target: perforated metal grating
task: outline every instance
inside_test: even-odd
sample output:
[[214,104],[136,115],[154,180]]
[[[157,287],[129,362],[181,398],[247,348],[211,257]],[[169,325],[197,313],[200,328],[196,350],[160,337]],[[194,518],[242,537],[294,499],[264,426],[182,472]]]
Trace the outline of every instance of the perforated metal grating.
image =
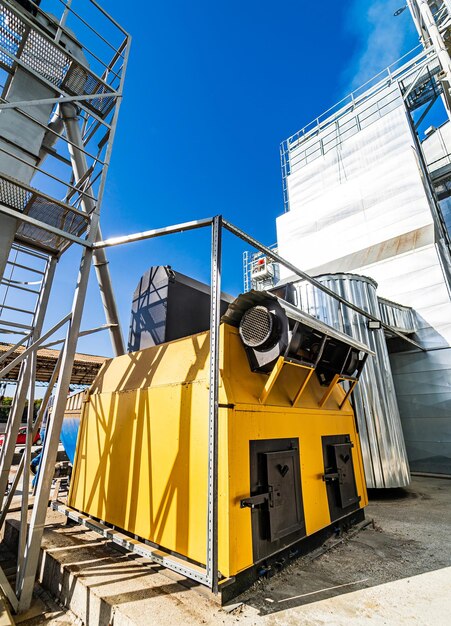
[[[28,67],[54,85],[72,95],[108,94],[114,91],[103,83],[96,75],[82,67],[75,59],[53,43],[51,39],[31,28],[0,1],[0,64],[10,71],[15,63],[5,51],[19,59]],[[101,98],[93,98],[85,102],[86,106],[94,110],[97,114],[105,116],[111,109],[114,102],[114,96]]]
[[3,177],[0,177],[0,199],[1,203],[12,209],[23,212],[32,195],[32,192]]
[[19,50],[19,46],[25,31],[25,26],[19,18],[5,8],[4,6],[0,5],[0,64],[4,66],[6,69],[10,69],[14,62],[3,50],[5,50],[15,56]]
[[68,56],[52,44],[38,32],[30,30],[29,34],[25,41],[23,51],[20,57],[24,63],[47,80],[56,86],[60,86],[69,68]]
[[245,345],[251,347],[258,347],[263,345],[270,337],[273,329],[273,319],[269,310],[265,307],[260,305],[251,308],[246,311],[243,316],[240,323],[239,328],[240,335]]
[[[18,219],[23,212],[33,218],[60,229],[72,235],[81,236],[87,229],[89,219],[87,215],[68,206],[48,198],[37,191],[0,175],[0,203],[7,207],[18,211]],[[40,248],[49,249],[56,252],[65,249],[70,243],[64,238],[33,225],[26,223],[22,223],[17,230],[17,234],[20,239],[30,242]]]

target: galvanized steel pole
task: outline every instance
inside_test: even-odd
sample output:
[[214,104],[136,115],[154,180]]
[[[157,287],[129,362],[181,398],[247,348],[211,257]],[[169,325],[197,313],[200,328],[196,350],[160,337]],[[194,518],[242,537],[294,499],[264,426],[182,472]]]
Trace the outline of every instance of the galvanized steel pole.
[[[61,367],[51,419],[49,423],[40,466],[41,467],[35,499],[31,517],[19,584],[19,611],[27,610],[31,601],[48,505],[48,500],[55,469],[55,465],[62,423],[64,415],[74,359],[86,295],[93,253],[92,248],[85,248],[82,255],[72,309],[72,314],[64,346]],[[91,243],[97,234],[98,222],[98,214],[94,212],[90,234]]]
[[[0,454],[0,507],[3,511],[3,503],[16,444],[17,435],[20,425],[26,399],[30,377],[29,359],[28,358],[22,363],[19,377],[20,381],[14,399],[13,406],[11,409],[6,428],[6,438]],[[46,313],[57,262],[53,257],[48,264],[33,325],[34,329],[27,344],[30,346],[40,337]]]
[[[94,264],[107,323],[113,348],[116,356],[125,354],[125,346],[121,329],[117,307],[112,285],[106,254],[102,247],[94,252]],[[78,123],[77,108],[72,104],[61,104],[60,109],[69,142],[68,147],[76,184],[85,179],[88,167],[83,147],[83,142],[80,127]],[[82,189],[81,203],[84,210],[87,214],[91,214],[95,208],[94,198],[90,189],[86,191]],[[97,239],[102,238],[99,226]]]
[[221,285],[222,220],[222,216],[213,217],[212,230],[211,255],[211,290],[210,313],[210,346],[209,379],[208,435],[208,483],[207,544],[206,575],[208,583],[213,593],[218,593],[218,409],[219,381],[220,311]]

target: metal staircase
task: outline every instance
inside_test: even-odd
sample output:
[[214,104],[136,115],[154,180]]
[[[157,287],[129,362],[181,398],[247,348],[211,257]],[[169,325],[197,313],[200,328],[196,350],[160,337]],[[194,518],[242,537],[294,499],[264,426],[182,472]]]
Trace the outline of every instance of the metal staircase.
[[7,265],[7,271],[0,281],[0,340],[11,340],[15,335],[28,336],[33,327],[33,323],[36,313],[44,278],[49,264],[49,255],[28,248],[16,242],[11,249]]
[[[0,341],[12,345],[0,358],[0,382],[10,380],[9,373],[19,368],[16,392],[7,423],[5,441],[0,453],[0,526],[4,521],[19,481],[29,486],[29,462],[32,440],[56,384],[51,426],[48,430],[31,517],[28,522],[28,488],[23,489],[16,577],[13,587],[0,569],[0,585],[15,611],[25,610],[30,605],[61,427],[77,344],[91,265],[95,267],[107,322],[114,352],[119,355],[124,349],[104,248],[94,250],[94,244],[101,235],[99,226],[100,210],[122,94],[130,42],[129,34],[94,0],[62,0],[52,5],[61,8],[57,18],[41,9],[39,0],[0,0]],[[9,479],[17,434],[27,397],[29,407],[33,406],[36,371],[37,350],[61,328],[65,328],[65,338],[37,418],[29,409],[27,444],[10,493],[4,496]],[[78,277],[74,276],[74,294],[72,308],[50,330],[42,333],[58,259],[73,244],[80,246],[81,254]],[[85,42],[78,40],[78,33],[83,33]]]

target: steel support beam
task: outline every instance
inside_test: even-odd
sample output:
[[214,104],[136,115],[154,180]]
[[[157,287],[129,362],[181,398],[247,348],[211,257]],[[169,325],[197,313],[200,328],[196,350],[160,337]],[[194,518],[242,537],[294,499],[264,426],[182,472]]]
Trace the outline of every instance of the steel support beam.
[[112,91],[107,93],[98,93],[87,95],[61,96],[61,97],[46,98],[13,102],[9,102],[5,101],[0,103],[0,110],[29,107],[33,107],[48,104],[75,103],[81,102],[80,103],[95,99],[111,98],[119,96],[117,92]]
[[26,444],[22,455],[23,463],[23,474],[22,489],[21,510],[17,559],[16,593],[19,588],[24,556],[26,542],[28,523],[28,514],[30,479],[31,450],[33,438],[33,421],[35,388],[36,366],[36,353],[35,351],[30,354],[30,376],[28,400],[27,425]]
[[438,94],[436,94],[433,99],[429,102],[426,108],[422,113],[419,119],[415,122],[414,127],[415,132],[417,132],[419,127],[426,117],[435,103],[438,97]]
[[22,345],[30,338],[31,334],[30,332],[23,337],[15,344],[10,348],[2,355],[0,357],[0,364],[5,360],[12,354]]
[[210,312],[210,348],[209,371],[208,441],[208,451],[207,536],[206,575],[209,586],[214,594],[218,593],[218,422],[219,400],[219,382],[220,372],[219,363],[220,333],[221,270],[222,250],[222,216],[213,217],[212,228],[211,255],[211,289]]
[[146,240],[166,235],[175,234],[209,226],[213,223],[213,218],[206,218],[203,219],[191,221],[157,229],[150,230],[119,237],[115,237],[100,241],[94,242],[94,249],[109,247]]
[[[26,610],[30,605],[32,596],[42,538],[56,459],[62,423],[66,404],[73,364],[86,294],[93,253],[90,248],[85,248],[82,255],[72,309],[71,317],[62,354],[61,370],[56,391],[51,420],[48,425],[45,444],[43,450],[38,483],[28,533],[18,588],[19,602],[19,611]],[[97,234],[98,222],[98,216],[94,215],[93,223],[90,233],[91,243]]]
[[0,371],[0,378],[4,378],[12,369],[31,354],[37,350],[53,333],[70,320],[72,314],[68,314],[63,318],[48,331],[38,339],[37,339],[12,361]]
[[55,501],[51,504],[53,509],[65,515],[76,523],[84,526],[90,530],[95,532],[124,549],[124,548],[132,553],[153,561],[161,566],[202,584],[206,586],[205,570],[196,564],[190,563],[176,556],[155,548],[150,545],[132,538],[125,534],[73,509],[58,501]]
[[443,71],[444,93],[444,100],[448,115],[451,120],[451,95],[450,91],[451,85],[451,59],[442,35],[432,13],[430,6],[426,0],[407,0],[412,16],[425,48],[432,46],[436,53]]
[[[9,414],[6,429],[5,441],[0,454],[0,508],[3,512],[3,502],[8,483],[9,474],[16,445],[17,435],[19,429],[24,408],[31,374],[29,359],[25,359],[22,363],[19,376],[19,383],[15,395],[12,407]],[[46,313],[57,262],[55,258],[51,258],[48,263],[46,272],[38,304],[34,321],[34,329],[28,341],[29,347],[38,340],[41,333]]]
[[[0,278],[3,278],[5,273],[10,251],[12,246],[17,229],[17,211],[12,212],[8,215],[0,216]],[[0,214],[2,207],[0,203]]]
[[[105,251],[98,248],[94,253],[94,265],[107,324],[109,328],[111,342],[116,356],[124,354],[125,348],[117,306],[112,285],[108,262]],[[60,109],[69,143],[68,147],[76,185],[85,178],[88,168],[86,157],[83,148],[83,142],[76,109],[72,104],[62,104]],[[81,196],[81,205],[85,213],[89,215],[93,213],[96,205],[90,189]],[[98,238],[101,239],[100,226],[98,232]],[[80,191],[84,191],[81,185]]]
[[[106,324],[95,328],[85,330],[79,332],[79,338],[85,336],[106,330],[109,330],[110,326]],[[61,338],[44,344],[41,348],[50,348],[50,347],[64,342],[66,338]]]

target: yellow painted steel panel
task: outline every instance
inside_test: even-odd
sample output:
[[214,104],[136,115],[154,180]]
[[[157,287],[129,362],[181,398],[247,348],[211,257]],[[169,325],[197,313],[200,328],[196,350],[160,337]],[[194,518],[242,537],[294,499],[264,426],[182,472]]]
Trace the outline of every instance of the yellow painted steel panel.
[[[173,385],[117,394],[94,394],[83,415],[73,482],[69,502],[71,506],[179,553],[201,563],[205,562],[206,546],[207,466],[207,423],[208,407],[204,384],[196,382],[186,385]],[[227,480],[220,480],[221,492],[221,516],[228,510],[223,501],[227,498]],[[224,531],[228,525],[222,522],[219,529],[225,546]],[[227,434],[221,424],[221,441],[227,442]],[[220,454],[221,464],[227,463],[227,458]]]
[[[300,466],[303,503],[307,536],[331,524],[325,481],[322,479],[324,472],[324,463],[321,437],[326,434],[331,435],[349,434],[354,445],[352,451],[357,491],[362,498],[360,506],[367,505],[364,477],[359,452],[359,441],[349,415],[334,416],[333,422],[329,416],[311,412],[300,415],[292,412],[258,412],[250,410],[244,411],[237,410],[233,416],[229,414],[229,464],[231,468],[240,467],[241,471],[231,471],[230,482],[230,501],[238,503],[243,498],[250,494],[249,440],[299,437]],[[234,573],[252,565],[252,543],[251,512],[249,508],[241,509],[237,506],[230,506],[230,535],[231,539],[230,566]]]
[[[208,332],[113,359],[104,365],[91,389],[89,400],[84,406],[69,502],[73,507],[201,563],[205,563],[206,551],[208,427]],[[362,497],[361,507],[367,503],[360,451],[352,408],[347,400],[342,410],[338,408],[344,397],[343,389],[338,384],[322,409],[317,406],[324,392],[315,375],[310,379],[297,406],[293,409],[291,402],[309,371],[299,368],[284,366],[265,404],[258,403],[268,375],[251,373],[237,329],[221,325],[221,376],[219,424],[219,521],[219,569],[224,576],[230,576],[253,564],[250,509],[240,509],[240,500],[250,494],[249,440],[299,437],[302,491],[307,535],[330,524],[326,487],[322,477],[324,470],[321,436],[348,433],[354,443],[353,456],[358,494]]]

